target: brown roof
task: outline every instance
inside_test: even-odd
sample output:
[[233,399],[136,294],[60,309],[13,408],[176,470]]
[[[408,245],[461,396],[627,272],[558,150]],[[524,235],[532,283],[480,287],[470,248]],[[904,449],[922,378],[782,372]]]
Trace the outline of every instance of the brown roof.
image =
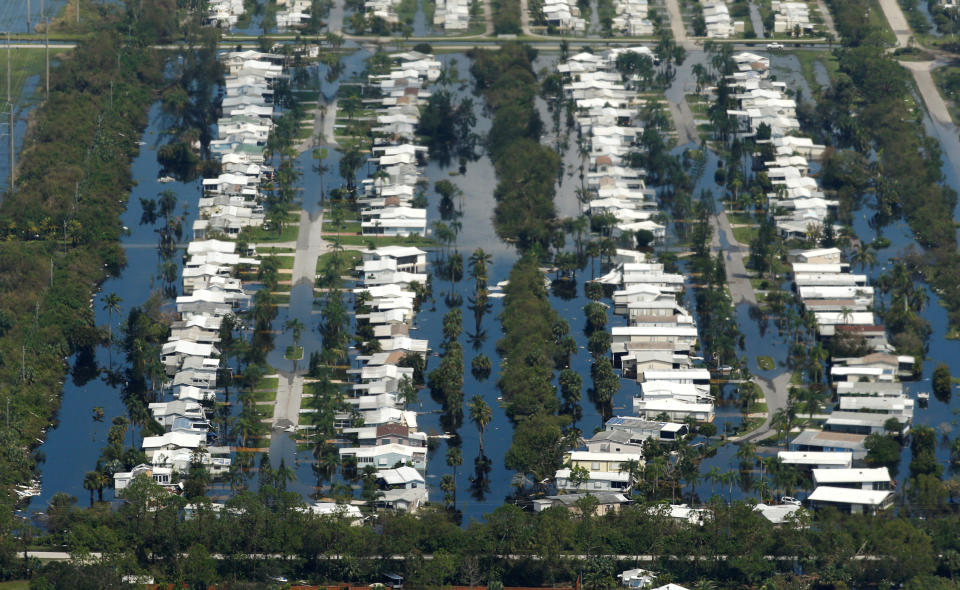
[[862,442],[866,437],[866,435],[840,432],[822,431],[817,433],[814,439],[820,441],[838,441],[854,443]]

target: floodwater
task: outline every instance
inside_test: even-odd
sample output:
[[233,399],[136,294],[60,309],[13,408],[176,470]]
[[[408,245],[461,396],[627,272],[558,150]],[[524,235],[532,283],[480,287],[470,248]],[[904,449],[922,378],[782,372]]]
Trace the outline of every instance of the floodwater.
[[[50,430],[39,450],[47,458],[41,466],[42,495],[31,500],[31,510],[44,510],[52,495],[58,492],[65,492],[85,502],[90,493],[82,488],[84,473],[95,468],[113,418],[126,415],[126,409],[120,399],[120,386],[109,384],[103,371],[111,366],[111,355],[104,346],[96,350],[95,364],[100,373],[91,379],[76,378],[91,372],[89,366],[78,362],[76,354],[68,360],[72,368],[85,369],[68,374],[64,385],[58,425]],[[136,183],[121,222],[131,231],[121,241],[127,256],[127,266],[118,277],[108,279],[93,299],[97,325],[107,327],[111,317],[102,307],[105,294],[116,293],[122,300],[119,311],[112,315],[114,337],[119,336],[120,326],[132,307],[143,305],[152,292],[159,289],[156,226],[139,224],[141,213],[140,198],[154,199],[163,191],[171,191],[178,197],[177,214],[184,215],[184,239],[188,242],[200,191],[199,183],[157,183],[160,167],[156,160],[156,146],[164,127],[158,103],[150,109],[150,122],[142,138],[143,144],[131,167]],[[123,352],[113,350],[112,365],[116,369],[124,365]],[[103,421],[93,421],[93,409],[100,406],[104,412]],[[112,490],[105,490],[104,499],[112,497]],[[127,447],[131,444],[133,433],[128,432]],[[137,431],[137,443],[142,439]],[[173,262],[180,263],[179,256]]]
[[[22,33],[35,32],[34,29],[38,23],[42,22],[43,16],[52,17],[59,13],[61,7],[65,4],[65,0],[6,0],[0,7],[0,30],[15,33]],[[28,28],[28,14],[30,26]]]
[[[468,276],[454,285],[435,277],[433,301],[426,302],[417,317],[412,337],[428,339],[433,350],[440,349],[442,317],[449,310],[444,297],[451,289],[463,299],[464,400],[480,393],[494,410],[485,438],[487,456],[493,460],[486,494],[469,493],[474,459],[479,453],[479,435],[467,416],[459,430],[464,463],[457,470],[457,505],[467,521],[481,519],[510,496],[515,473],[502,464],[511,442],[512,427],[497,399],[496,379],[500,360],[494,347],[502,335],[498,318],[503,300],[491,299],[492,309],[483,316],[477,337],[472,313],[467,307],[473,281]],[[33,510],[43,510],[54,492],[64,491],[85,501],[89,493],[81,487],[84,472],[94,467],[112,418],[125,412],[117,389],[97,377],[85,383],[67,378],[60,415],[63,421],[50,432],[40,450],[47,456],[42,468],[43,494],[31,502]],[[156,236],[152,227],[139,226],[139,197],[153,198],[162,190],[174,190],[189,216],[195,214],[196,184],[156,183],[158,168],[153,147],[162,128],[154,106],[142,150],[133,167],[138,184],[131,197],[133,203],[122,219],[132,232],[123,239],[129,262],[121,277],[108,280],[94,300],[98,324],[105,325],[109,319],[102,307],[103,293],[116,292],[123,300],[121,312],[112,319],[115,328],[132,306],[144,303],[154,286],[157,263]],[[456,247],[466,259],[479,246],[494,257],[489,271],[491,284],[506,279],[517,254],[497,238],[492,225],[494,171],[486,156],[468,164],[465,174],[454,173],[456,164],[445,167],[430,161],[424,172],[431,183],[448,178],[463,190],[461,230]],[[745,335],[746,355],[753,373],[769,377],[782,371],[789,346],[771,321],[764,332],[743,304],[736,309],[740,331]],[[574,298],[551,295],[551,305],[568,321],[579,348],[571,366],[584,378],[583,417],[578,426],[587,434],[600,425],[600,416],[587,396],[590,359],[585,347],[582,284],[590,268],[578,273]],[[279,331],[270,359],[276,367],[288,367],[282,355],[291,338],[281,330],[286,319],[297,316],[308,328],[302,339],[306,357],[322,347],[316,328],[319,320],[310,286],[294,288],[289,308],[282,308],[273,326]],[[960,342],[945,339],[946,315],[931,292],[930,303],[923,313],[933,328],[923,381],[906,384],[911,391],[929,391],[929,377],[936,362],[944,361],[960,376]],[[278,435],[270,454],[294,466],[298,479],[290,487],[308,497],[315,493],[310,451],[297,451],[292,437]],[[916,409],[915,423],[931,425],[944,435],[957,428],[957,402],[942,403],[932,398],[928,409]],[[576,182],[570,172],[579,165],[574,142],[563,158],[567,172],[557,194],[556,204],[559,215],[575,215],[579,209],[574,191]],[[873,280],[889,265],[889,258],[913,244],[909,228],[900,222],[883,230],[883,234],[893,245],[879,253],[877,266],[867,271]],[[309,150],[300,156],[304,210],[318,212],[319,174],[315,171]],[[449,441],[442,441],[430,454],[427,471],[432,500],[441,503],[440,478],[453,470],[444,460]],[[425,389],[417,406],[421,429],[431,434],[442,434],[437,405]],[[726,444],[700,466],[702,475],[714,466],[721,470],[736,469],[736,445]],[[464,87],[451,89],[459,96],[470,96],[469,59],[461,53],[438,56],[449,65],[455,58]],[[623,380],[614,404],[614,414],[632,413],[631,398],[640,388],[630,380]],[[736,405],[719,403],[716,423],[721,433],[736,427],[741,419]],[[484,381],[477,381],[469,370],[471,358],[481,351],[493,361],[494,373]],[[323,183],[327,191],[339,185],[337,171],[338,153],[330,148]],[[712,183],[717,158],[711,152],[698,188],[711,189],[717,198],[723,192]],[[960,143],[949,129],[937,129],[946,156],[960,157]],[[362,51],[348,57],[344,80],[360,72],[366,53]],[[484,136],[491,123],[481,108],[482,99],[474,97],[477,116],[476,132]],[[859,212],[855,229],[862,238],[869,239],[873,231],[866,223],[867,212]],[[779,367],[766,373],[756,365],[756,356],[773,355]],[[429,223],[439,219],[436,196],[430,191]],[[954,167],[944,164],[946,182],[959,189]],[[702,52],[693,52],[680,71],[681,81],[695,59],[703,59]],[[109,364],[109,352],[101,348],[95,357],[100,368]],[[673,100],[686,90],[679,81],[666,94]],[[92,421],[93,407],[104,407],[104,422]],[[333,96],[337,85],[324,83],[321,89],[324,96]],[[909,452],[905,450],[900,479],[908,470]],[[940,445],[937,458],[947,461],[947,446]],[[610,315],[610,325],[623,325],[623,318]],[[733,396],[733,386],[726,386],[721,397]],[[438,365],[438,357],[429,358],[429,369]],[[114,366],[123,362],[118,353],[114,353]],[[702,483],[697,490],[704,496],[708,488]],[[443,254],[434,251],[430,258],[435,261]],[[549,131],[551,119],[543,117]]]

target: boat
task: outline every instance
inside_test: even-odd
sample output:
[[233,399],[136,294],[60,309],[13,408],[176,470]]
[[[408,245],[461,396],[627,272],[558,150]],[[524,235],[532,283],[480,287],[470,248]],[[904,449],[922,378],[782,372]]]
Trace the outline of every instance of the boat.
[[176,181],[173,177],[169,176],[162,176],[157,179],[157,182],[162,183],[168,183]]

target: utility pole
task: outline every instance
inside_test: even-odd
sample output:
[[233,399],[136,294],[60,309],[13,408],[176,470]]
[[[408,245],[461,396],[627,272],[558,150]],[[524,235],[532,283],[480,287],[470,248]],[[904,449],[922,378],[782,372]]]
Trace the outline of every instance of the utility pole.
[[7,36],[7,103],[9,111],[9,126],[8,130],[9,140],[10,177],[9,182],[9,190],[12,195],[15,189],[15,151],[14,128],[14,112],[11,93],[11,81],[12,77],[11,66],[11,52],[10,35],[8,31]]
[[44,28],[45,34],[45,80],[46,98],[49,98],[50,88],[50,62],[49,31],[50,23],[48,19]]
[[28,33],[32,32],[31,15],[31,5],[30,0],[27,0],[27,15],[26,13],[27,21],[27,33]]

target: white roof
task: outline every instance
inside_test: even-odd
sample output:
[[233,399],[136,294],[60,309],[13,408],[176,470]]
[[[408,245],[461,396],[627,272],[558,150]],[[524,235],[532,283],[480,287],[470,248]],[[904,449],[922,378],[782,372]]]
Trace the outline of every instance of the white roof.
[[878,506],[884,503],[888,499],[892,492],[884,490],[868,490],[827,486],[819,486],[809,495],[808,500],[813,501],[828,502],[850,504],[857,504],[871,506]]
[[817,485],[843,483],[860,483],[889,482],[891,478],[887,467],[882,467],[878,468],[861,468],[825,469],[812,469],[814,483]]
[[199,433],[191,433],[179,431],[172,431],[159,436],[145,437],[142,443],[143,450],[152,449],[156,449],[168,445],[172,445],[183,448],[198,448],[206,435]]
[[570,461],[577,462],[623,462],[631,460],[643,461],[642,455],[638,453],[621,453],[603,452],[581,451],[572,451],[570,454]]
[[778,457],[783,463],[790,464],[815,465],[843,465],[848,466],[852,463],[853,457],[853,453],[848,451],[840,452],[812,451],[778,451]]
[[[629,482],[630,478],[630,474],[623,472],[615,472],[593,471],[589,471],[590,480],[603,481],[625,482]],[[556,471],[555,476],[558,479],[570,479],[571,470],[567,468],[564,468]]]
[[216,240],[206,240],[204,241],[196,241],[192,242],[188,245],[187,252],[190,255],[212,252],[228,253],[235,253],[236,243],[232,242]]
[[362,518],[362,514],[357,506],[346,504],[339,504],[332,502],[318,502],[308,506],[309,511],[316,515],[335,516],[341,516],[353,519],[357,519]]
[[387,485],[401,485],[413,482],[417,482],[424,483],[424,478],[416,469],[407,466],[394,469],[382,470],[378,473],[378,477],[384,480]]
[[694,380],[705,380],[709,381],[710,377],[709,369],[699,368],[697,369],[681,369],[669,370],[643,371],[643,377],[645,381],[670,381],[672,382]]

